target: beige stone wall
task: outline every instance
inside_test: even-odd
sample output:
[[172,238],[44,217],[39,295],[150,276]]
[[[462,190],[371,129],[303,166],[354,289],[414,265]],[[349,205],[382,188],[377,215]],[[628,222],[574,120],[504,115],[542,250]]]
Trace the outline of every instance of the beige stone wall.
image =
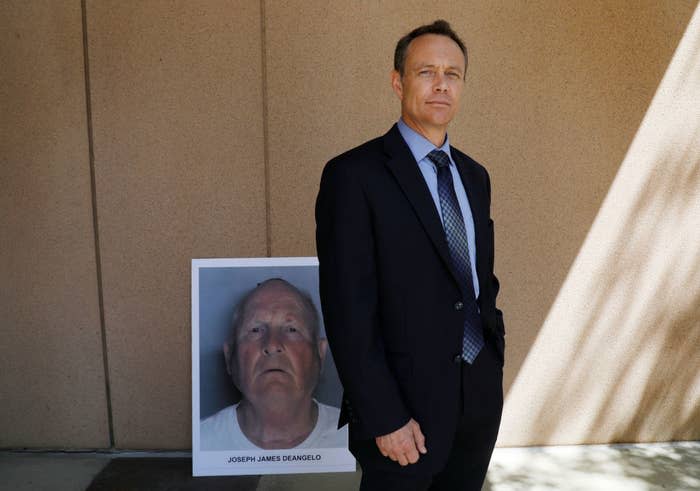
[[101,336],[86,115],[81,9],[79,2],[26,2],[19,0],[0,4],[0,337],[0,447],[104,447],[109,445],[108,416]]
[[456,2],[436,8],[417,1],[208,1],[198,2],[87,0],[83,20],[80,1],[26,2],[13,0],[0,6],[0,189],[1,245],[0,328],[5,336],[0,366],[0,447],[104,447],[133,448],[187,448],[190,443],[189,258],[315,255],[313,205],[322,166],[333,155],[386,131],[398,116],[398,104],[388,85],[394,42],[411,27],[444,16],[462,33],[471,51],[465,102],[450,132],[452,142],[491,169],[497,237],[497,265],[508,332],[505,383],[508,394],[500,445],[700,439],[700,367],[692,349],[700,339],[698,222],[700,194],[697,121],[700,86],[695,54],[700,50],[694,1],[590,2]]
[[633,442],[698,439],[700,432],[700,358],[697,353],[700,339],[700,66],[697,62],[700,43],[700,9],[689,24],[667,68],[574,261],[533,343],[527,344],[527,354],[510,389],[500,441],[501,445],[597,442]]
[[101,242],[105,321],[113,413],[115,445],[122,448],[187,448],[190,443],[190,259],[194,257],[217,257],[262,256],[267,255],[260,14],[259,4],[248,1],[169,2],[90,1],[87,11],[87,23],[94,140],[98,224]]

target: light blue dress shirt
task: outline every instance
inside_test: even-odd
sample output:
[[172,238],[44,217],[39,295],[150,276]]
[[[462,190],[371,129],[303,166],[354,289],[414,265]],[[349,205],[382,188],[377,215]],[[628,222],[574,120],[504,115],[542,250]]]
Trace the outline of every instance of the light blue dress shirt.
[[436,149],[444,151],[450,159],[450,169],[455,191],[465,225],[471,265],[473,285],[476,299],[479,295],[479,284],[476,269],[476,250],[474,222],[468,198],[459,173],[450,151],[449,137],[447,135],[443,145],[438,147],[404,123],[400,118],[398,124],[399,131],[406,142],[425,180],[441,220],[444,224],[439,200],[437,178],[437,168],[427,156],[430,152]]

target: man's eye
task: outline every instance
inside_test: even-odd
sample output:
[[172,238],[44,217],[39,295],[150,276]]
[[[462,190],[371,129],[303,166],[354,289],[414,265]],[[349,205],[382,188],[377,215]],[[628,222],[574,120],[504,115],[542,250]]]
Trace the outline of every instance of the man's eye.
[[421,70],[420,72],[419,70],[419,75],[422,76],[428,76],[432,74],[432,71],[428,70]]
[[452,79],[459,79],[460,77],[460,75],[458,73],[454,72],[450,72],[446,74],[448,75],[447,76]]
[[262,330],[263,329],[259,326],[253,326],[255,327],[251,327],[249,330],[250,333],[260,333]]

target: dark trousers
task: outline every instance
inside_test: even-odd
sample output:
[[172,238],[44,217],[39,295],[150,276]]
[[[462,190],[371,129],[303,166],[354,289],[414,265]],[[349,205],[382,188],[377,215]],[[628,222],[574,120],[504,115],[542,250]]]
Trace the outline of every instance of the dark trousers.
[[503,403],[502,370],[493,342],[490,338],[472,365],[462,362],[462,402],[461,415],[447,463],[444,469],[435,475],[421,476],[406,472],[363,472],[360,491],[473,491],[480,491],[482,487],[498,433]]

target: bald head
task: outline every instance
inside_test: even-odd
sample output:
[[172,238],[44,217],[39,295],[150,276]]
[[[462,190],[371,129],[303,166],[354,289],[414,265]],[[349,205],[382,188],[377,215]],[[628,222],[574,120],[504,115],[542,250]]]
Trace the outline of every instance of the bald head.
[[320,337],[320,322],[318,312],[310,296],[287,281],[280,278],[273,278],[264,281],[248,292],[238,304],[233,314],[231,331],[229,337],[229,342],[235,343],[237,333],[243,323],[250,308],[260,303],[267,304],[280,297],[280,294],[290,294],[297,300],[302,311],[306,326],[311,331],[315,343]]

